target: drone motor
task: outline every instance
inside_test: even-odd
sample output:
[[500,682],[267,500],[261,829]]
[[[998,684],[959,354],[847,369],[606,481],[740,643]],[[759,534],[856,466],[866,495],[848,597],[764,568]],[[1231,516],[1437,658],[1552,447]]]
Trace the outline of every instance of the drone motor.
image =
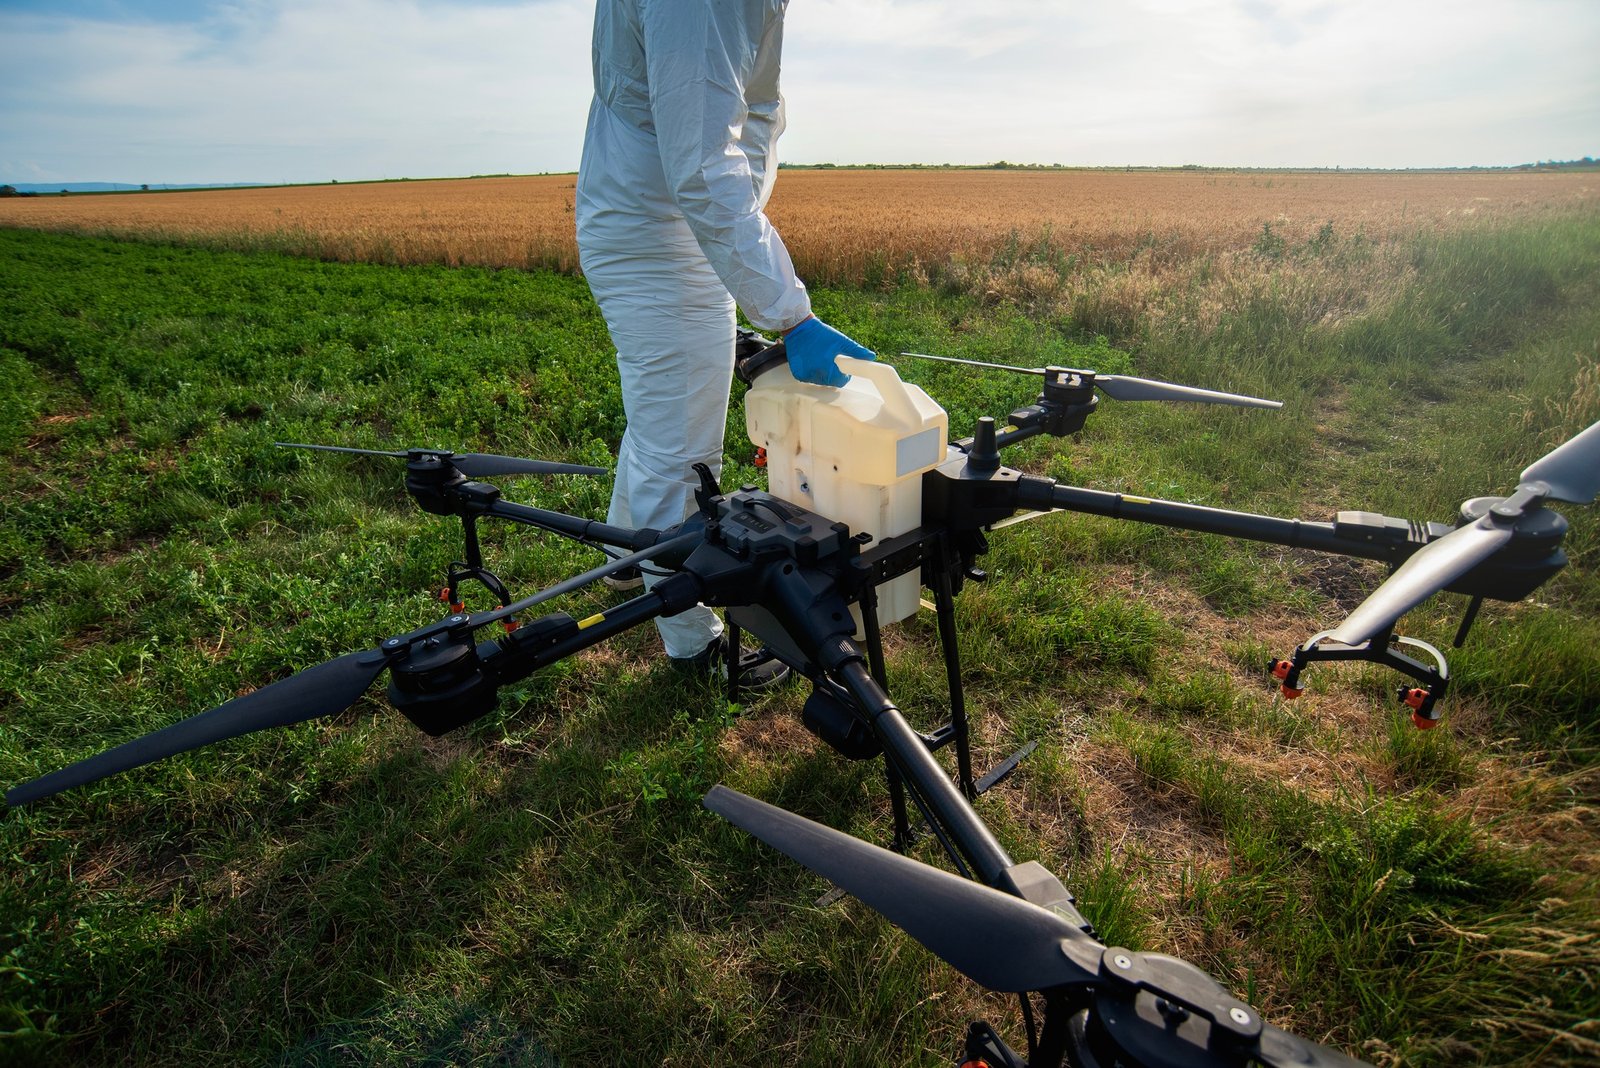
[[[463,628],[429,637],[414,644],[408,654],[391,666],[387,696],[392,705],[426,733],[436,737],[493,711],[497,700],[497,684],[485,669],[470,629]],[[466,616],[453,617],[465,621]]]
[[802,722],[805,727],[841,755],[851,760],[862,760],[875,758],[883,752],[881,740],[853,709],[819,685],[807,699],[802,710]]

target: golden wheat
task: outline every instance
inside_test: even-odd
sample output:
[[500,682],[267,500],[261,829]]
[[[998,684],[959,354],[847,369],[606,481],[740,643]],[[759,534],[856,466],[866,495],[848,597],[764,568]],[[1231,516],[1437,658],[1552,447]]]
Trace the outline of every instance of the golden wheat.
[[[1329,223],[1340,238],[1361,232],[1375,240],[1469,223],[1596,208],[1600,179],[1588,172],[1286,172],[1010,170],[785,170],[769,209],[803,276],[815,281],[856,283],[890,277],[917,280],[982,268],[1007,259],[1039,259],[1046,254],[1084,265],[1124,263],[1138,257],[1154,270],[1209,254],[1249,248],[1265,230],[1298,245]],[[0,225],[272,246],[330,259],[576,269],[573,175],[10,199],[0,200]],[[1060,285],[1061,271],[1035,272],[1034,289]]]

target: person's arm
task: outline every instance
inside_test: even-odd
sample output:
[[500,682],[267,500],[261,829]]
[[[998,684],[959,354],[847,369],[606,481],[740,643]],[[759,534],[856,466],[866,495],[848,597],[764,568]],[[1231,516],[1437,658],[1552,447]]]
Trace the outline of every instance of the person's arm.
[[[768,16],[777,6],[773,0],[641,0],[639,9],[657,143],[668,188],[706,256],[750,322],[760,330],[789,331],[810,316],[810,302],[782,240],[760,208],[761,186],[746,154],[745,127],[750,115],[744,92],[766,32],[781,33],[781,22]],[[771,130],[752,130],[752,143],[770,145]],[[776,112],[756,119],[768,123],[781,114]],[[771,161],[762,157],[762,179]]]
[[739,141],[751,168],[758,208],[764,210],[776,180],[778,168],[775,146],[786,125],[784,104],[779,87],[779,77],[783,27],[782,20],[774,20],[767,26],[767,36],[758,47],[756,65],[745,81],[744,92],[749,111]]

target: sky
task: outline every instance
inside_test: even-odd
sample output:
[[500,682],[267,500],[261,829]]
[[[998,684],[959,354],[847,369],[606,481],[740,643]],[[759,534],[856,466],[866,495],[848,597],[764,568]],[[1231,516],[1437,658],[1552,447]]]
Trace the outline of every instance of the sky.
[[[790,116],[779,157],[793,163],[1056,163],[1072,166],[1416,167],[1502,165],[1600,155],[1600,0],[1100,0],[791,0],[786,18],[782,84]],[[594,0],[0,0],[0,182],[301,182],[576,170],[591,88],[589,45]]]

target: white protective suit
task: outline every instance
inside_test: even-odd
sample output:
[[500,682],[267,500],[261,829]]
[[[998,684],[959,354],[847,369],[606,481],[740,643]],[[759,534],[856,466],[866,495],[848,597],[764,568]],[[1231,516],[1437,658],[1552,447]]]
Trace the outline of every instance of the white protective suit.
[[[808,318],[811,303],[782,241],[763,213],[777,172],[774,145],[785,124],[778,80],[785,0],[598,0],[593,37],[594,94],[576,191],[576,215],[580,262],[616,346],[627,426],[620,451],[608,522],[627,527],[665,529],[683,520],[693,507],[693,463],[704,462],[720,475],[735,339],[735,301],[756,328],[779,333]],[[657,624],[669,657],[695,657],[723,630],[714,612],[699,606]]]

